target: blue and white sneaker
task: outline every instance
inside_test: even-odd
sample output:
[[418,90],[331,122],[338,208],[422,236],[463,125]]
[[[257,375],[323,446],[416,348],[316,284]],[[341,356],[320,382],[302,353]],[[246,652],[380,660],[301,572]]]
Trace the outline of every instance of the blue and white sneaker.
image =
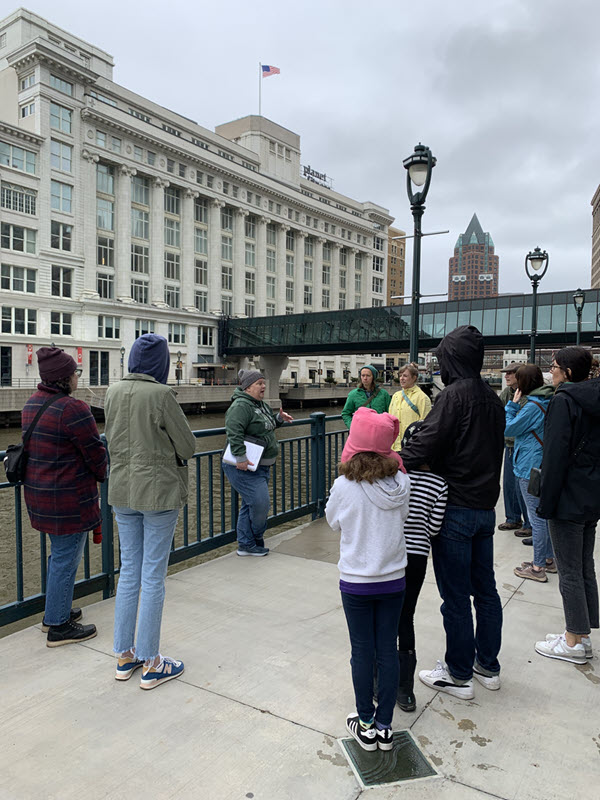
[[254,544],[254,545],[247,547],[238,544],[237,555],[240,556],[253,556],[258,557],[267,556],[269,553],[269,549],[265,547]]
[[118,657],[118,662],[116,670],[115,679],[118,680],[124,681],[129,679],[137,669],[143,666],[144,662],[143,660],[139,660],[133,657]]
[[152,689],[160,684],[179,677],[184,671],[184,662],[159,655],[160,660],[158,666],[148,667],[144,666],[140,683],[140,688],[147,690]]

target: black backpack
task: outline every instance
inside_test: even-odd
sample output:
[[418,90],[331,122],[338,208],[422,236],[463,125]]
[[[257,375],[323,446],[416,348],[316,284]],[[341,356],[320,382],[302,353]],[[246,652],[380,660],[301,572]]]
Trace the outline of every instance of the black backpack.
[[24,481],[27,462],[27,457],[26,446],[38,421],[46,409],[57,400],[65,396],[63,393],[59,393],[49,398],[38,411],[27,431],[22,442],[16,445],[9,445],[6,450],[6,454],[4,460],[4,466],[8,483],[17,484]]

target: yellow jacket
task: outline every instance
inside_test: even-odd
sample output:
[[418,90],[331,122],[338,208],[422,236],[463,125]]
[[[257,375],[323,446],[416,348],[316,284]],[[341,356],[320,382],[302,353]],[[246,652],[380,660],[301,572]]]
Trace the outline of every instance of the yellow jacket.
[[406,395],[413,405],[417,407],[419,413],[417,414],[404,399],[402,388],[394,394],[387,412],[398,418],[400,425],[399,435],[392,448],[394,451],[401,451],[401,441],[407,427],[413,422],[424,419],[431,410],[431,402],[428,396],[416,385],[403,391]]

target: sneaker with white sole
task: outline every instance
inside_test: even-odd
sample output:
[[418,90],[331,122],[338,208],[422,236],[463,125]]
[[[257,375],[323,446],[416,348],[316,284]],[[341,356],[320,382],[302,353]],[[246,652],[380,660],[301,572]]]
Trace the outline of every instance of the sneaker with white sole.
[[473,668],[473,677],[483,686],[489,690],[495,691],[501,688],[500,673],[491,674],[483,670],[476,661]]
[[346,722],[346,727],[348,731],[357,742],[361,748],[367,751],[373,751],[377,750],[378,746],[377,732],[373,722],[366,726],[360,719],[357,713],[348,715]]
[[118,662],[116,670],[115,679],[122,681],[129,680],[135,671],[144,665],[144,661],[137,659],[134,657],[118,657]]
[[184,663],[171,658],[160,656],[159,665],[150,667],[144,666],[140,683],[140,688],[147,690],[155,688],[158,685],[179,677],[184,671]]
[[246,556],[263,557],[269,555],[269,549],[263,546],[262,547],[256,544],[248,547],[238,545],[237,552],[237,556]]
[[449,694],[458,698],[468,700],[473,698],[474,696],[472,679],[459,683],[451,676],[444,662],[438,660],[435,668],[431,671],[425,670],[419,672],[419,679],[426,685],[432,688]]
[[[584,646],[586,659],[591,659],[594,657],[593,652],[591,639],[588,635],[587,637],[582,636],[581,643]],[[558,638],[563,634],[553,633],[549,633],[546,637],[546,641],[551,641]]]
[[583,644],[577,644],[571,648],[567,643],[564,634],[560,634],[555,639],[539,641],[535,643],[535,651],[540,655],[577,664],[586,664],[586,659],[585,648]]
[[386,751],[392,750],[393,746],[393,732],[391,727],[387,728],[381,729],[376,729],[377,741],[378,748],[381,750]]

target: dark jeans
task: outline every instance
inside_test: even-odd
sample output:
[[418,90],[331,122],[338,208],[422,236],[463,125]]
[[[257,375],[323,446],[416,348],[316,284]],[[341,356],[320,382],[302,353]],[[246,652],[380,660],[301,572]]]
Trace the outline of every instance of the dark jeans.
[[[396,642],[398,626],[405,592],[376,595],[355,595],[341,592],[342,601],[349,632],[351,647],[351,668],[357,711],[361,720],[368,723],[375,716],[376,721],[387,728],[391,726],[399,678],[399,666]],[[377,663],[378,677],[377,710],[373,703],[373,664]]]
[[247,549],[253,547],[258,543],[264,544],[263,539],[267,525],[267,521],[270,504],[270,498],[268,486],[270,474],[270,466],[258,466],[256,471],[238,470],[235,466],[223,463],[223,470],[233,488],[238,492],[242,499],[236,526],[238,544]]
[[528,516],[528,511],[520,491],[518,483],[518,478],[514,475],[513,466],[513,460],[514,448],[505,446],[504,468],[503,479],[503,492],[506,520],[507,522],[518,523],[523,518],[523,528],[531,528]]
[[425,577],[428,559],[426,555],[407,554],[408,561],[405,573],[406,587],[404,601],[398,627],[398,651],[403,652],[415,650],[414,616],[417,602]]
[[[474,659],[489,673],[499,673],[500,666],[497,658],[501,644],[502,610],[500,599],[496,588],[493,561],[493,538],[495,523],[495,511],[452,506],[447,507],[440,533],[432,539],[433,564],[438,588],[443,601],[441,608],[446,634],[447,648],[445,658],[450,674],[458,680],[468,680],[472,677]],[[474,634],[471,604],[472,595],[476,616],[476,630]]]
[[584,523],[556,519],[548,522],[559,575],[559,587],[562,598],[567,632],[577,635],[589,635],[591,628],[599,628],[599,596],[594,564],[595,531],[598,520],[589,521]]

